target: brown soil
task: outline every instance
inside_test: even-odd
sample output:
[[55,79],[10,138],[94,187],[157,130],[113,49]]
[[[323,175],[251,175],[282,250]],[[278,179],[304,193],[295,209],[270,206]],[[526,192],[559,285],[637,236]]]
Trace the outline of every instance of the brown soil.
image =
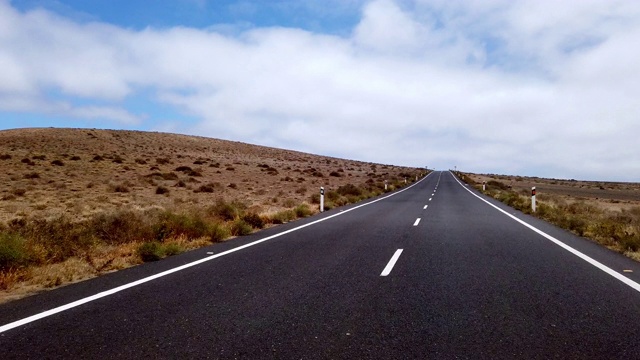
[[[266,217],[311,201],[311,197],[318,194],[321,186],[328,192],[348,183],[363,188],[366,184],[404,183],[403,178],[424,173],[423,169],[368,163],[201,137],[148,132],[83,129],[39,129],[0,130],[0,230],[19,219],[58,219],[62,217],[75,221],[88,220],[99,214],[127,211],[166,210],[176,213],[197,213],[221,200],[244,204],[250,211]],[[79,281],[138,264],[142,262],[135,250],[142,244],[133,242],[118,246],[99,245],[83,258],[73,257],[61,262],[48,263],[27,268],[7,269],[0,274],[0,284],[4,283],[7,288],[0,291],[0,303],[29,295],[39,291]],[[182,237],[169,240],[185,251],[210,244],[208,239],[187,239]],[[312,212],[317,212],[318,205],[310,205]]]
[[[370,179],[377,181],[397,179],[403,173],[416,174],[420,169],[367,163],[202,137],[146,132],[82,129],[23,129],[0,131],[0,222],[5,222],[17,217],[54,217],[64,214],[80,220],[105,211],[132,209],[167,208],[178,210],[194,207],[203,207],[214,203],[218,198],[241,201],[260,213],[271,213],[306,202],[322,186],[329,190],[349,183],[359,185]],[[214,192],[197,191],[204,185],[210,185]],[[168,189],[167,193],[157,195],[158,187]]]
[[504,184],[510,186],[517,191],[526,194],[530,194],[531,188],[535,186],[537,197],[543,199],[547,194],[559,196],[567,201],[582,201],[595,203],[600,206],[607,209],[614,210],[628,209],[633,207],[640,206],[640,183],[625,183],[552,179],[503,175],[483,174],[467,174],[476,182],[481,184],[484,181],[488,182],[492,180],[499,181]]

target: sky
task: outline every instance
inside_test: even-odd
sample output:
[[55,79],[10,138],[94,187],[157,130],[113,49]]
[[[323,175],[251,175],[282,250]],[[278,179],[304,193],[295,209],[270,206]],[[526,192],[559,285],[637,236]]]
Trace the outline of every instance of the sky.
[[630,0],[591,0],[569,1],[543,0],[217,0],[26,0],[18,1],[0,0],[0,129],[31,127],[98,128],[169,132],[210,137],[371,162],[474,172],[606,181],[640,181],[640,1]]

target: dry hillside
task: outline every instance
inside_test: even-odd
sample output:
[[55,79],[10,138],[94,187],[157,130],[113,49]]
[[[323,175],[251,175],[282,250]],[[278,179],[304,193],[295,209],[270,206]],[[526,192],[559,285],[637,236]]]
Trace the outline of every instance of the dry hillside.
[[219,198],[239,200],[260,213],[274,212],[306,202],[323,186],[330,190],[346,184],[360,185],[368,182],[395,181],[408,174],[415,176],[417,169],[360,162],[201,137],[149,132],[50,128],[0,131],[0,221],[8,221],[17,217],[49,217],[64,214],[74,218],[87,218],[97,213],[119,209],[147,209],[155,207],[177,209],[208,206]]
[[201,137],[145,132],[79,129],[18,129],[0,132],[0,290],[0,302],[26,295],[35,291],[85,279],[147,261],[155,260],[236,236],[245,235],[265,227],[308,216],[318,211],[319,187],[325,186],[327,209],[378,195],[385,191],[384,182],[388,181],[390,190],[414,181],[425,170],[347,160]]

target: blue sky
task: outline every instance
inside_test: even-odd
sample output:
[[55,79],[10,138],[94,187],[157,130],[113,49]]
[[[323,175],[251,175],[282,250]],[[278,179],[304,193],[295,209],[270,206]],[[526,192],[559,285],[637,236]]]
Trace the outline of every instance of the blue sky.
[[165,28],[180,26],[198,28],[202,29],[222,24],[237,25],[244,27],[291,27],[326,33],[347,33],[358,23],[361,7],[365,2],[361,0],[350,1],[320,0],[310,1],[288,0],[251,1],[203,0],[176,0],[172,1],[162,0],[147,1],[135,0],[77,0],[73,1],[63,0],[26,0],[22,1],[12,1],[13,6],[23,12],[39,8],[43,8],[79,22],[104,22],[128,28],[143,29],[148,27]]
[[0,129],[39,127],[81,127],[161,131],[200,135],[359,160],[446,169],[455,166],[466,171],[583,179],[637,181],[640,177],[636,138],[640,130],[640,67],[640,2],[625,0],[565,2],[546,0],[496,0],[474,1],[426,0],[120,1],[0,0]]

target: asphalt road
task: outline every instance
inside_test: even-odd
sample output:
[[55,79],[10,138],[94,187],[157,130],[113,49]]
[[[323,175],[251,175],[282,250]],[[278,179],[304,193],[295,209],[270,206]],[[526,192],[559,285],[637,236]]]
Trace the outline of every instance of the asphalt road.
[[[484,197],[462,185],[448,172],[435,172],[412,187],[368,203],[341,208],[235,240],[69,286],[0,306],[0,359],[70,358],[75,359],[155,358],[288,359],[442,359],[551,358],[640,359],[640,264]],[[516,220],[535,226],[540,233]]]

